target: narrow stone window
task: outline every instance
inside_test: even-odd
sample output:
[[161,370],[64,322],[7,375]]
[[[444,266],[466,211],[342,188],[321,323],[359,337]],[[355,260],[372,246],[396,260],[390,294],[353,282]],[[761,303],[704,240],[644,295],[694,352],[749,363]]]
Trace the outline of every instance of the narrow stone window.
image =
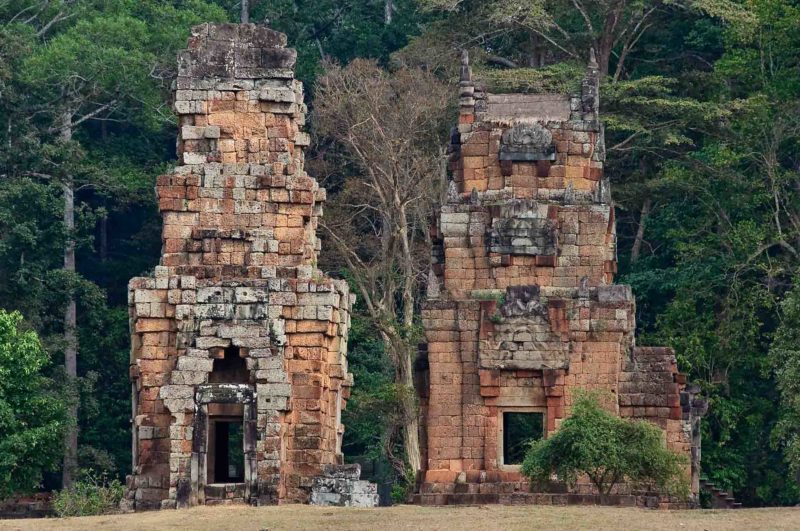
[[502,441],[502,465],[521,465],[530,442],[543,438],[544,432],[544,414],[540,412],[527,412],[505,411],[502,415],[503,430]]
[[241,384],[249,382],[249,372],[248,372],[245,359],[240,356],[240,348],[233,346],[224,349],[224,357],[214,360],[213,365],[213,369],[209,377],[209,383],[224,383]]

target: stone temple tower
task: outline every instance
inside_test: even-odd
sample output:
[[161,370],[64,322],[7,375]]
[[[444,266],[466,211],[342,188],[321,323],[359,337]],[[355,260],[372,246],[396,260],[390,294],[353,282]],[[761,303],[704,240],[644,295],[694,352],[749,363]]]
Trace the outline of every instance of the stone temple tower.
[[130,372],[133,386],[133,475],[129,477],[127,506],[138,509],[236,502],[258,503],[307,502],[314,496],[320,503],[369,504],[375,502],[375,486],[358,480],[358,467],[341,466],[342,412],[353,379],[347,370],[346,348],[352,298],[345,282],[328,279],[315,268],[319,244],[315,232],[326,192],[304,170],[304,149],[310,138],[301,130],[305,116],[301,83],[292,75],[296,52],[286,47],[286,35],[252,24],[206,24],[193,28],[188,49],[180,53],[174,108],[179,118],[178,165],[171,174],[159,177],[156,188],[163,220],[162,258],[153,276],[130,280],[129,300],[132,341]]
[[[603,131],[598,115],[598,69],[593,57],[579,92],[572,94],[491,94],[474,82],[465,53],[462,66],[459,122],[450,139],[450,189],[434,229],[433,264],[423,316],[427,342],[418,363],[426,460],[417,501],[425,504],[535,501],[518,470],[528,441],[552,434],[569,414],[573,394],[577,388],[607,390],[616,398],[615,411],[622,417],[646,419],[663,428],[667,446],[691,458],[694,493],[698,491],[699,449],[699,420],[705,406],[678,371],[672,349],[635,346],[634,299],[629,286],[612,284],[617,265],[615,223],[608,179],[603,173],[605,154]],[[563,500],[542,496],[534,499],[539,503],[567,503],[566,493]]]

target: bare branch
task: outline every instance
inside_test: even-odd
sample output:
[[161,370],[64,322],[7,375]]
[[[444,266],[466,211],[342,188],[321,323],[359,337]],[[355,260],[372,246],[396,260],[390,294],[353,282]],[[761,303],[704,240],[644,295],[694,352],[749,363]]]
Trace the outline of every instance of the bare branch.
[[[105,111],[112,108],[117,104],[117,100],[113,100],[100,106],[91,112],[84,115],[77,119],[72,121],[69,125],[73,128],[90,119],[94,118]],[[58,132],[62,130],[63,126],[55,126],[48,129],[48,133],[53,133]]]

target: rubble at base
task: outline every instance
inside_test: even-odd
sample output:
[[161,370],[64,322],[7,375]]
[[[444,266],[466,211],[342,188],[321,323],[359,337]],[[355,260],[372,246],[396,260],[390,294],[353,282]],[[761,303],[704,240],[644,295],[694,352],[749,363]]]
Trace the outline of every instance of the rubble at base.
[[375,507],[379,505],[379,498],[376,484],[360,479],[361,470],[358,464],[349,465],[331,465],[324,468],[322,475],[313,479],[310,502],[312,505],[350,507]]

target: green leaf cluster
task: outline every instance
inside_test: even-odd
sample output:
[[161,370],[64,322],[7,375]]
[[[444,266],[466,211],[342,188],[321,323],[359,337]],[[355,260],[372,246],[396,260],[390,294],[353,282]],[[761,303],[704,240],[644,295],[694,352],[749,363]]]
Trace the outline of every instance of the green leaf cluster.
[[50,358],[44,350],[35,332],[21,328],[22,316],[17,312],[10,312],[0,309],[0,499],[15,493],[33,492],[41,483],[43,474],[57,467],[61,456],[61,443],[67,420],[63,398],[54,382],[44,375],[50,363]]
[[682,497],[688,496],[687,463],[685,458],[666,448],[662,429],[648,421],[624,419],[603,408],[602,401],[608,398],[597,393],[584,392],[576,393],[570,416],[563,422],[556,432],[547,438],[532,442],[523,462],[521,472],[535,483],[541,485],[551,482],[553,478],[572,486],[583,476],[587,476],[602,497],[609,495],[615,486],[625,483],[636,489],[666,493]]
[[81,478],[71,487],[60,491],[54,496],[53,507],[59,517],[70,517],[89,516],[107,514],[118,512],[120,502],[125,494],[125,486],[117,479],[109,479],[107,476],[90,471],[84,471]]

